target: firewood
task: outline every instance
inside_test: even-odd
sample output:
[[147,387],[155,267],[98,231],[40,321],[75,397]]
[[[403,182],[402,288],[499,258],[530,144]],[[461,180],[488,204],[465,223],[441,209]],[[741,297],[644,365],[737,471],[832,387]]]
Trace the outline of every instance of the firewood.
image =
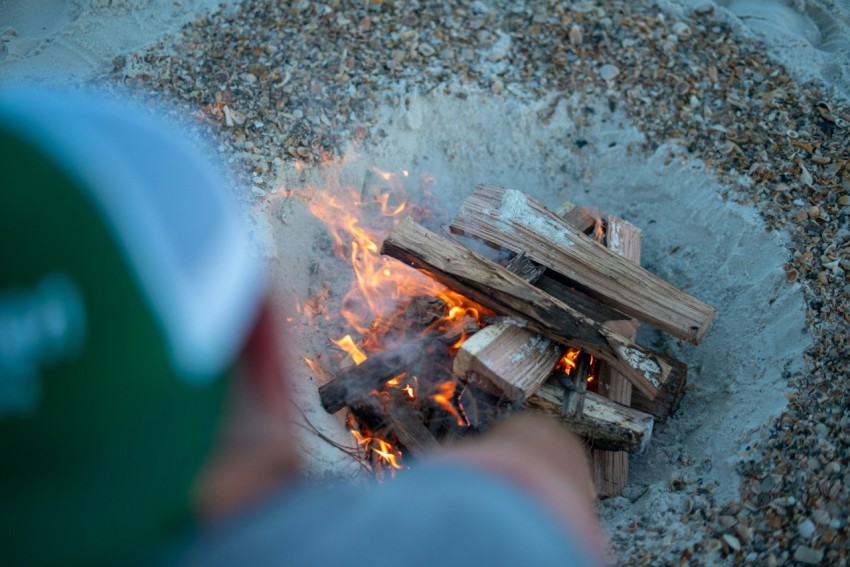
[[564,214],[558,214],[564,221],[572,226],[577,230],[585,234],[592,233],[594,229],[604,213],[595,208],[587,207],[575,207]]
[[[591,463],[596,491],[600,497],[612,497],[621,495],[628,480],[628,453],[620,451],[605,451],[595,448],[591,453]],[[641,230],[618,217],[608,216],[606,225],[606,242],[608,249],[635,264],[640,265]],[[632,406],[632,384],[619,373],[602,362],[599,374],[599,392],[609,399],[627,406]],[[638,330],[636,324],[631,335],[632,339]],[[668,377],[667,385],[672,380]]]
[[687,383],[687,365],[671,358],[671,371],[666,382],[659,391],[656,397],[651,400],[636,388],[632,393],[631,407],[653,415],[657,422],[663,422],[679,408]]
[[410,451],[414,456],[419,457],[436,449],[439,445],[436,439],[423,423],[418,414],[406,401],[393,399],[388,405],[386,415],[387,424],[402,445]]
[[515,255],[505,265],[506,269],[519,276],[528,283],[535,284],[543,275],[546,269],[545,267],[538,264],[529,259],[523,252]]
[[332,380],[319,388],[320,399],[323,407],[330,413],[335,413],[347,405],[351,405],[369,396],[371,391],[380,387],[386,382],[404,371],[406,362],[405,358],[400,355],[391,353],[382,353],[373,355],[359,365],[353,366],[341,372]]
[[533,260],[577,283],[584,292],[605,302],[628,315],[650,324],[679,338],[698,344],[714,318],[714,308],[692,297],[655,275],[608,250],[568,224],[535,200],[518,191],[480,185],[463,204],[451,227],[454,232],[479,238],[489,243],[517,252],[522,251]]
[[508,399],[515,401],[524,399],[536,390],[551,374],[561,356],[562,348],[555,343],[528,330],[506,322],[502,322],[486,327],[463,343],[456,354],[453,364],[453,373],[461,377],[466,377],[473,373],[492,382]]
[[641,453],[647,446],[651,438],[653,427],[652,416],[609,400],[593,392],[586,392],[583,413],[579,416],[566,416],[562,414],[565,392],[561,385],[550,381],[541,386],[526,402],[526,406],[529,410],[539,412],[557,418],[576,434],[586,439],[590,447],[611,450],[622,450]]
[[408,218],[398,224],[383,243],[381,253],[396,258],[422,271],[437,281],[498,313],[524,318],[529,329],[558,343],[577,348],[606,361],[621,372],[650,398],[654,398],[666,380],[672,365],[666,357],[623,337],[611,326],[594,321],[500,266],[453,241],[428,230]]

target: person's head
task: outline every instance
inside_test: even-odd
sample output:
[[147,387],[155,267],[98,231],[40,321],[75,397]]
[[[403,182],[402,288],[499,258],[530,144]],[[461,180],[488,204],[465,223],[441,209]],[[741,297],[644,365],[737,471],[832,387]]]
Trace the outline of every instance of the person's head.
[[[220,177],[192,144],[143,108],[109,102],[104,97],[30,90],[0,93],[0,402],[0,528],[4,535],[4,558],[13,562],[113,562],[147,552],[165,536],[189,525],[191,498],[200,498],[200,507],[214,514],[250,496],[244,467],[237,467],[217,449],[224,435],[225,452],[251,462],[255,450],[277,452],[264,463],[271,478],[291,466],[290,449],[276,435],[282,403],[277,341],[261,270],[238,213]],[[223,425],[225,411],[275,423],[253,428],[245,419]],[[234,387],[231,375],[251,376]]]

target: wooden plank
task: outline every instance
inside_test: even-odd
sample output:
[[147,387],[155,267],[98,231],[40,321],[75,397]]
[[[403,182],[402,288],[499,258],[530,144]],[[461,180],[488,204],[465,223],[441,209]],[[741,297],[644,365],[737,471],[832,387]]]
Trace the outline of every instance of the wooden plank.
[[528,328],[561,344],[577,348],[608,362],[651,398],[655,396],[666,380],[671,367],[667,357],[626,339],[611,325],[590,320],[562,302],[540,290],[504,268],[473,252],[454,241],[432,232],[406,218],[397,225],[383,243],[381,253],[396,258],[420,270],[442,284],[499,313],[526,319]]
[[652,436],[653,422],[652,416],[609,400],[593,392],[586,392],[583,412],[579,417],[562,415],[565,391],[559,384],[549,381],[541,386],[526,402],[526,407],[530,410],[546,414],[557,418],[575,433],[586,439],[590,447],[611,450],[622,450],[641,453],[648,445]]
[[714,319],[714,308],[680,290],[655,275],[608,250],[568,224],[537,201],[518,191],[480,185],[464,203],[451,225],[454,232],[479,238],[489,243],[517,252],[523,252],[533,260],[575,281],[588,294],[639,320],[646,322],[679,338],[698,344]]
[[474,372],[478,377],[487,379],[503,393],[505,397],[513,401],[523,400],[533,393],[551,374],[561,356],[563,349],[549,339],[542,337],[531,331],[507,322],[500,322],[486,327],[471,337],[460,346],[453,363],[453,374],[464,378]]

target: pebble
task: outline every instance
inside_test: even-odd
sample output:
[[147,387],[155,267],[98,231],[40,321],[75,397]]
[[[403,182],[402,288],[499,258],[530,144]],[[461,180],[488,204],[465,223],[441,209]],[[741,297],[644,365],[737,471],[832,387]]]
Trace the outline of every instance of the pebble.
[[820,564],[823,559],[823,550],[816,549],[803,545],[801,545],[796,548],[793,556],[794,560],[802,563],[815,565]]
[[606,81],[610,81],[617,77],[620,73],[619,68],[614,65],[610,64],[605,64],[599,68],[598,72],[601,78]]
[[798,530],[800,534],[803,538],[807,540],[811,539],[814,534],[816,530],[815,524],[809,519],[804,519],[798,526]]

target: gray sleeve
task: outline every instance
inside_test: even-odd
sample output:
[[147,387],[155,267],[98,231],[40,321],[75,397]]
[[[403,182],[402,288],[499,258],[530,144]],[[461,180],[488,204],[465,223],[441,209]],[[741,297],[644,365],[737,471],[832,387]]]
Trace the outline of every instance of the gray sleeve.
[[507,565],[516,566],[549,565],[587,567],[599,565],[580,541],[567,535],[545,509],[508,483],[486,474],[456,466],[430,465],[400,472],[397,478],[378,486],[337,485],[291,489],[267,502],[260,508],[230,524],[200,535],[180,562],[185,565],[283,565],[292,566],[335,565],[471,565]]

